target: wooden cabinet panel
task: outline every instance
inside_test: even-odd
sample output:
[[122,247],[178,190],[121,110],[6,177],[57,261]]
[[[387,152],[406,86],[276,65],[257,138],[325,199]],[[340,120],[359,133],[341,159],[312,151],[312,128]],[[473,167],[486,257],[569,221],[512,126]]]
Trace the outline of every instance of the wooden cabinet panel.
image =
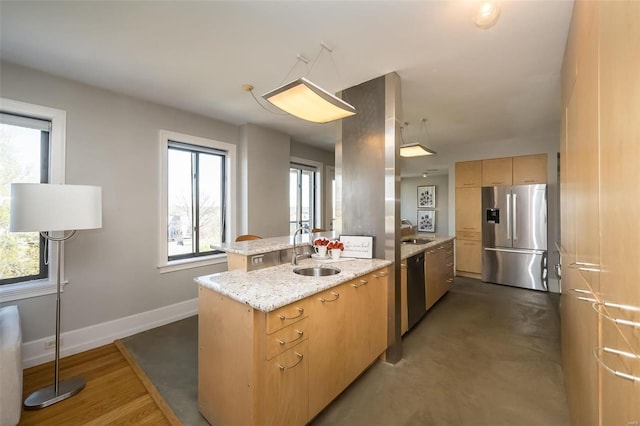
[[456,188],[456,208],[455,212],[456,216],[456,232],[472,232],[481,233],[482,229],[481,216],[481,188]]
[[456,270],[471,273],[480,274],[482,269],[482,247],[479,241],[456,240]]
[[547,154],[536,154],[534,155],[530,155],[513,157],[513,185],[540,184],[547,184]]
[[456,188],[471,187],[478,187],[482,186],[482,163],[479,159],[478,161],[457,162],[455,165],[455,176]]
[[482,186],[512,185],[512,160],[511,156],[506,158],[502,158],[482,160]]
[[346,358],[345,353],[349,350],[348,342],[345,338],[347,321],[347,310],[344,297],[346,288],[344,284],[333,289],[324,292],[312,297],[312,301],[309,307],[310,311],[310,332],[309,347],[311,355],[309,362],[309,416],[313,417],[327,405],[343,390],[345,383]]
[[408,319],[407,296],[407,262],[405,258],[401,263],[401,334],[405,334],[408,330]]
[[367,314],[368,333],[370,337],[369,344],[369,360],[362,368],[367,366],[379,356],[387,349],[388,345],[388,284],[389,268],[384,269],[371,274],[371,286],[369,290],[369,311]]
[[264,393],[265,412],[267,421],[265,424],[274,426],[281,425],[305,425],[308,420],[308,373],[309,369],[308,362],[308,340],[300,343],[267,362],[265,370],[265,381],[268,392]]

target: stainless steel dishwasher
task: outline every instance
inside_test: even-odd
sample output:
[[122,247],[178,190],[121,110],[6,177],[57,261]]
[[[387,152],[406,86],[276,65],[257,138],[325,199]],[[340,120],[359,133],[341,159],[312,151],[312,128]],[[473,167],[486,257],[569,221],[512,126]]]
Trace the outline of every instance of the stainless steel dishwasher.
[[425,287],[425,269],[424,262],[425,258],[424,251],[407,259],[407,299],[408,329],[412,328],[422,317],[426,312]]

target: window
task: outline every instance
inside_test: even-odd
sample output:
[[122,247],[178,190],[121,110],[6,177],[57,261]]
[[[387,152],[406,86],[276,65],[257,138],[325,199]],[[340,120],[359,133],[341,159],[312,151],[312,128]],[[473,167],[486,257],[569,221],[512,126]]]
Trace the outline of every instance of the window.
[[320,206],[320,174],[317,170],[322,167],[322,163],[317,163],[306,160],[296,159],[290,163],[290,214],[289,219],[290,229],[290,233],[294,233],[297,228],[304,226],[310,229],[320,225],[321,221]]
[[41,295],[56,293],[56,286],[54,280],[49,279],[57,274],[56,265],[49,265],[49,260],[57,255],[57,247],[51,247],[50,251],[38,233],[13,233],[9,231],[10,199],[10,184],[15,182],[64,183],[64,157],[66,113],[56,109],[0,98],[0,297],[3,302]]
[[37,119],[6,113],[0,113],[0,245],[2,252],[0,259],[0,285],[45,278],[48,276],[47,262],[45,262],[45,240],[37,232],[13,233],[9,231],[10,199],[10,185],[15,182],[40,183],[48,183],[49,176],[50,121]]
[[231,179],[236,146],[202,138],[162,131],[161,138],[165,176],[163,188],[163,216],[162,220],[160,266],[165,271],[195,266],[201,266],[201,262],[213,263],[216,258],[224,257],[223,253],[213,247],[225,242],[230,234],[230,219]]

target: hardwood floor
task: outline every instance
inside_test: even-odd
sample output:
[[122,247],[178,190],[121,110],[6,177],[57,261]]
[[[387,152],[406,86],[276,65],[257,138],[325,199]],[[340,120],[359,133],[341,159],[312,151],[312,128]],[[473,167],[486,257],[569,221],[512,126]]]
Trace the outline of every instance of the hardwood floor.
[[[127,350],[117,343],[108,345],[62,359],[60,365],[60,380],[79,375],[87,380],[86,387],[78,394],[68,399],[43,409],[32,411],[23,410],[20,425],[100,425],[115,424],[156,425],[177,425],[181,424],[162,399],[135,362],[129,363]],[[24,398],[39,388],[51,385],[53,381],[54,366],[51,362],[24,370]]]

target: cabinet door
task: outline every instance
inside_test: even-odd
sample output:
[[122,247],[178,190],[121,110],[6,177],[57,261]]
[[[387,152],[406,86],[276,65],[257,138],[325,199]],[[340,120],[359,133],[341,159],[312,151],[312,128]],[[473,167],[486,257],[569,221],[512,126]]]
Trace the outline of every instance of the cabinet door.
[[455,176],[456,188],[471,187],[478,187],[482,186],[482,163],[479,159],[478,161],[457,162],[455,165]]
[[308,412],[308,398],[309,392],[308,379],[309,365],[308,356],[309,352],[306,340],[279,355],[266,363],[265,379],[266,387],[264,394],[265,412],[267,418],[266,425],[305,425],[309,419]]
[[429,309],[439,298],[441,296],[440,291],[440,286],[439,282],[441,278],[439,269],[438,246],[429,249],[425,251],[425,298],[426,308]]
[[350,349],[345,338],[347,319],[345,301],[345,285],[342,285],[309,298],[309,349],[310,353],[309,362],[309,418],[313,417],[332,401],[345,387],[345,374],[346,366],[344,354]]
[[[594,297],[589,286],[577,270],[563,267],[562,321],[563,367],[571,416],[572,426],[597,426],[599,413],[598,374],[598,369],[592,354],[593,349],[599,345],[598,334],[598,318],[592,307]],[[567,255],[563,260],[572,263],[574,259]]]
[[371,274],[371,282],[369,292],[369,304],[368,321],[370,339],[369,352],[369,360],[365,367],[383,353],[388,348],[388,281],[389,269],[385,268]]
[[487,186],[512,185],[512,160],[511,156],[506,158],[501,158],[485,160],[482,160],[482,186]]
[[345,366],[343,374],[345,382],[344,387],[357,378],[357,377],[369,363],[369,348],[370,344],[369,325],[369,305],[370,293],[374,284],[371,273],[348,282],[343,285],[344,290],[341,293],[344,305],[347,311],[345,319],[344,332],[343,339],[346,341],[347,349],[341,356],[344,358]]
[[482,273],[482,250],[481,243],[477,241],[456,240],[456,269],[459,271],[477,274]]
[[[638,41],[640,37],[640,2],[629,1],[625,2],[600,2],[600,134],[600,267],[600,287],[604,301],[640,307],[640,227],[637,222],[640,209],[640,193],[638,163],[640,156],[640,92],[640,59],[638,55]],[[602,381],[602,425],[625,425],[640,424],[640,382],[632,383],[601,369]],[[602,330],[603,345],[640,354],[640,329],[621,325],[617,327],[604,319]],[[607,355],[605,362],[615,369],[640,377],[640,361],[626,361],[614,355]],[[619,310],[610,310],[613,317],[640,322],[640,314]]]
[[481,188],[456,188],[456,229],[457,233],[474,233],[475,239],[480,239],[482,227],[481,216]]
[[406,259],[401,261],[401,334],[405,334],[408,330],[408,321],[407,298],[407,263]]
[[547,154],[535,154],[537,155],[532,155],[513,157],[513,185],[540,184],[547,184]]

